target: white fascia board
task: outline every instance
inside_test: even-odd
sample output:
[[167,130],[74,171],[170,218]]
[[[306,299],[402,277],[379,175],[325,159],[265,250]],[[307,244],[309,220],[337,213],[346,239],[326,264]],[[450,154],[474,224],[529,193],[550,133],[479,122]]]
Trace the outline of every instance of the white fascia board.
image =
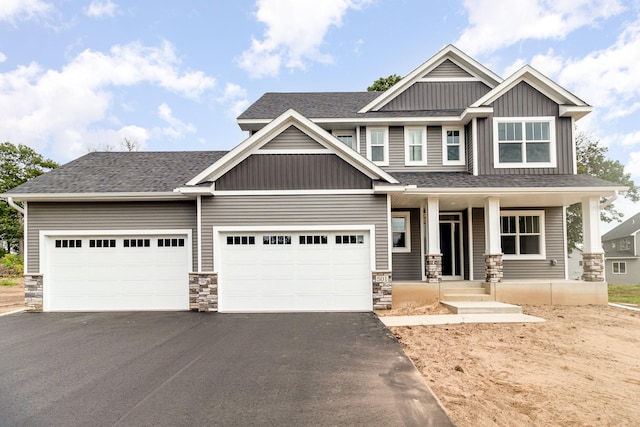
[[404,192],[409,188],[415,188],[415,186],[399,185],[374,185],[374,190],[373,188],[374,193],[380,194],[395,193],[399,193]]
[[271,140],[274,135],[278,134],[293,124],[317,142],[326,147],[341,158],[369,177],[375,179],[380,178],[392,183],[398,183],[396,179],[354,151],[343,144],[334,136],[309,119],[292,109],[289,109],[239,145],[187,183],[187,186],[197,184],[205,180],[214,181]]
[[401,80],[361,109],[358,113],[365,113],[369,111],[376,111],[408,88],[430,71],[436,67],[447,59],[451,60],[466,71],[473,75],[478,75],[489,87],[493,87],[501,82],[501,78],[487,68],[452,45],[447,45],[432,57],[405,76]]
[[510,90],[521,81],[525,81],[558,104],[563,104],[572,103],[578,106],[589,106],[585,102],[562,87],[529,65],[525,65],[501,83],[471,105],[471,107],[479,107],[488,104],[490,104]]
[[15,200],[24,201],[115,201],[138,200],[160,200],[185,199],[186,197],[179,193],[173,191],[171,192],[158,192],[154,193],[148,192],[125,192],[103,193],[51,193],[13,194],[12,196]]
[[579,106],[563,105],[559,105],[559,117],[573,117],[576,121],[593,111],[593,106]]
[[596,195],[608,195],[625,187],[533,187],[489,187],[467,188],[419,188],[406,188],[406,193],[413,194],[422,194],[426,195],[433,194],[457,194],[462,195],[467,194],[471,195],[482,194],[519,194],[523,193],[540,194],[574,193],[578,192]]
[[214,192],[212,186],[208,186],[210,187],[179,187],[173,190],[175,192],[186,195],[210,195]]

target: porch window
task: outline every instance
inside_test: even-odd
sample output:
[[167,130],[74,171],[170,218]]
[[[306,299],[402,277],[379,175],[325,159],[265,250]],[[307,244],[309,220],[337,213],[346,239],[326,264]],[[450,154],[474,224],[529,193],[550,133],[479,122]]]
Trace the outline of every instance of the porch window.
[[501,246],[505,259],[513,258],[522,259],[537,259],[544,258],[545,254],[544,223],[544,211],[525,211],[519,212],[503,211],[500,218],[501,224]]
[[427,150],[426,127],[405,127],[404,131],[405,141],[405,165],[427,165]]
[[411,252],[410,233],[410,212],[393,212],[391,220],[392,232],[393,252]]
[[367,128],[367,158],[379,166],[388,166],[389,162],[388,130],[385,126],[380,128]]
[[616,261],[612,262],[612,270],[613,274],[626,274],[626,261]]
[[556,167],[555,148],[555,117],[521,118],[494,118],[494,166],[498,168],[521,167]]
[[464,140],[464,129],[461,127],[443,127],[443,164],[448,165],[465,165]]

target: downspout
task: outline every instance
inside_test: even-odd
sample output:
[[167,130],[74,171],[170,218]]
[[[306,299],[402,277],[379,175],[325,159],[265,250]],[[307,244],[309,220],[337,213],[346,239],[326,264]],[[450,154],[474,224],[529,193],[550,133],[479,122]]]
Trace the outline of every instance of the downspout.
[[10,206],[14,209],[19,212],[24,216],[25,215],[25,211],[22,207],[18,205],[14,202],[12,197],[7,197],[6,200],[9,205]]
[[619,194],[618,190],[615,190],[613,195],[609,198],[599,205],[600,209],[604,209],[605,208],[611,204],[618,198]]

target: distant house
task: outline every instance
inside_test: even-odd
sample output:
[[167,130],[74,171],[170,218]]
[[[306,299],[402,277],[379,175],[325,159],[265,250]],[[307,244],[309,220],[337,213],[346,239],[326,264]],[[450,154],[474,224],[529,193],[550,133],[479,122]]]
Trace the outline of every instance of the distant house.
[[568,267],[568,278],[574,280],[581,280],[584,272],[583,264],[582,249],[574,248],[569,255],[567,263]]
[[636,284],[640,283],[640,251],[638,248],[638,234],[640,231],[640,213],[638,213],[602,236],[602,242],[605,253],[605,272],[607,280],[610,284]]

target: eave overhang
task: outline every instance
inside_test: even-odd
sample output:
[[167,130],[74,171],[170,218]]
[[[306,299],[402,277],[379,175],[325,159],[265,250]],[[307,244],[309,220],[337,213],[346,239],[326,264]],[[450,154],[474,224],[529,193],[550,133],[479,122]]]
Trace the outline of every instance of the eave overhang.
[[95,201],[145,201],[178,200],[185,200],[189,198],[182,194],[174,191],[168,192],[135,192],[101,193],[18,193],[4,194],[0,195],[3,198],[12,197],[15,201],[28,202],[65,202],[76,201],[80,202]]

